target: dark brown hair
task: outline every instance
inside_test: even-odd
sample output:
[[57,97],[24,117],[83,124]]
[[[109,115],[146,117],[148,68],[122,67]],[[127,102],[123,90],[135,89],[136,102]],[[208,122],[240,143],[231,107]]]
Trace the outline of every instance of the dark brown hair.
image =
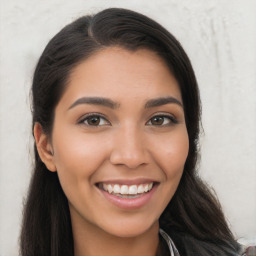
[[[142,47],[153,51],[163,58],[179,84],[182,96],[190,147],[183,174],[177,191],[160,218],[160,225],[173,239],[177,245],[182,255],[187,255],[187,250],[190,250],[189,244],[195,241],[198,246],[198,254],[192,255],[221,255],[222,252],[235,250],[236,244],[225,220],[220,205],[213,194],[198,176],[196,169],[198,154],[198,140],[200,129],[200,118],[201,114],[199,92],[195,76],[189,60],[181,45],[169,32],[156,22],[145,16],[129,10],[112,8],[103,11],[93,16],[84,16],[63,28],[47,45],[38,62],[34,75],[32,90],[33,103],[32,107],[33,123],[39,122],[46,134],[51,135],[54,118],[54,110],[64,91],[68,81],[70,73],[78,64],[99,50],[107,47],[118,46],[134,52]],[[73,241],[71,223],[67,199],[61,188],[57,174],[49,171],[40,159],[35,146],[35,165],[24,210],[24,214],[21,235],[21,256],[28,256],[54,256],[73,255]]]

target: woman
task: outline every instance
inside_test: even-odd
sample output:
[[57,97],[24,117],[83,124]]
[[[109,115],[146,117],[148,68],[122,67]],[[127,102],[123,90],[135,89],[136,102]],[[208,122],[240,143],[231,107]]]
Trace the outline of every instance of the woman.
[[77,256],[104,255],[238,255],[239,248],[228,227],[218,201],[198,176],[196,170],[200,121],[200,100],[196,79],[188,57],[176,39],[160,25],[143,15],[125,9],[107,9],[93,16],[82,17],[64,28],[49,42],[40,59],[36,68],[32,87],[33,105],[33,131],[35,139],[35,167],[25,207],[21,238],[21,255],[73,255]]

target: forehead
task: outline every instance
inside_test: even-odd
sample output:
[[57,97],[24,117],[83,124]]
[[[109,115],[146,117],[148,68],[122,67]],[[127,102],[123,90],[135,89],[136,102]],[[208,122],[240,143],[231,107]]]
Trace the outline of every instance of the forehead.
[[105,49],[101,50],[94,54],[74,68],[70,75],[66,91],[63,96],[74,99],[83,96],[97,96],[120,99],[122,100],[124,95],[136,97],[140,95],[150,98],[159,96],[160,98],[170,94],[175,97],[181,100],[181,95],[178,83],[163,59],[152,51],[145,49],[140,49],[135,51],[131,51],[117,47],[110,47]]

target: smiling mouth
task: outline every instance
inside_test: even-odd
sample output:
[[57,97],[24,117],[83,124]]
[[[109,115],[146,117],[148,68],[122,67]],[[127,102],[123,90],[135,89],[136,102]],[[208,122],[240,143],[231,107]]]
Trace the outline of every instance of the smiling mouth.
[[155,184],[154,182],[152,182],[148,183],[135,185],[126,185],[114,184],[102,183],[98,183],[97,186],[102,190],[112,195],[122,198],[128,198],[132,199],[133,198],[137,198],[142,196],[151,191]]

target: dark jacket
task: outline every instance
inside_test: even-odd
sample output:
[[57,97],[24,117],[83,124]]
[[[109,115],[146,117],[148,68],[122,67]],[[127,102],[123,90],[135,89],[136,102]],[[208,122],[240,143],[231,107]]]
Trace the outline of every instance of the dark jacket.
[[180,256],[237,256],[242,254],[241,249],[241,248],[237,242],[235,241],[224,243],[217,242],[215,243],[211,241],[205,241],[199,240],[189,235],[175,232],[176,233],[169,234],[179,252]]

